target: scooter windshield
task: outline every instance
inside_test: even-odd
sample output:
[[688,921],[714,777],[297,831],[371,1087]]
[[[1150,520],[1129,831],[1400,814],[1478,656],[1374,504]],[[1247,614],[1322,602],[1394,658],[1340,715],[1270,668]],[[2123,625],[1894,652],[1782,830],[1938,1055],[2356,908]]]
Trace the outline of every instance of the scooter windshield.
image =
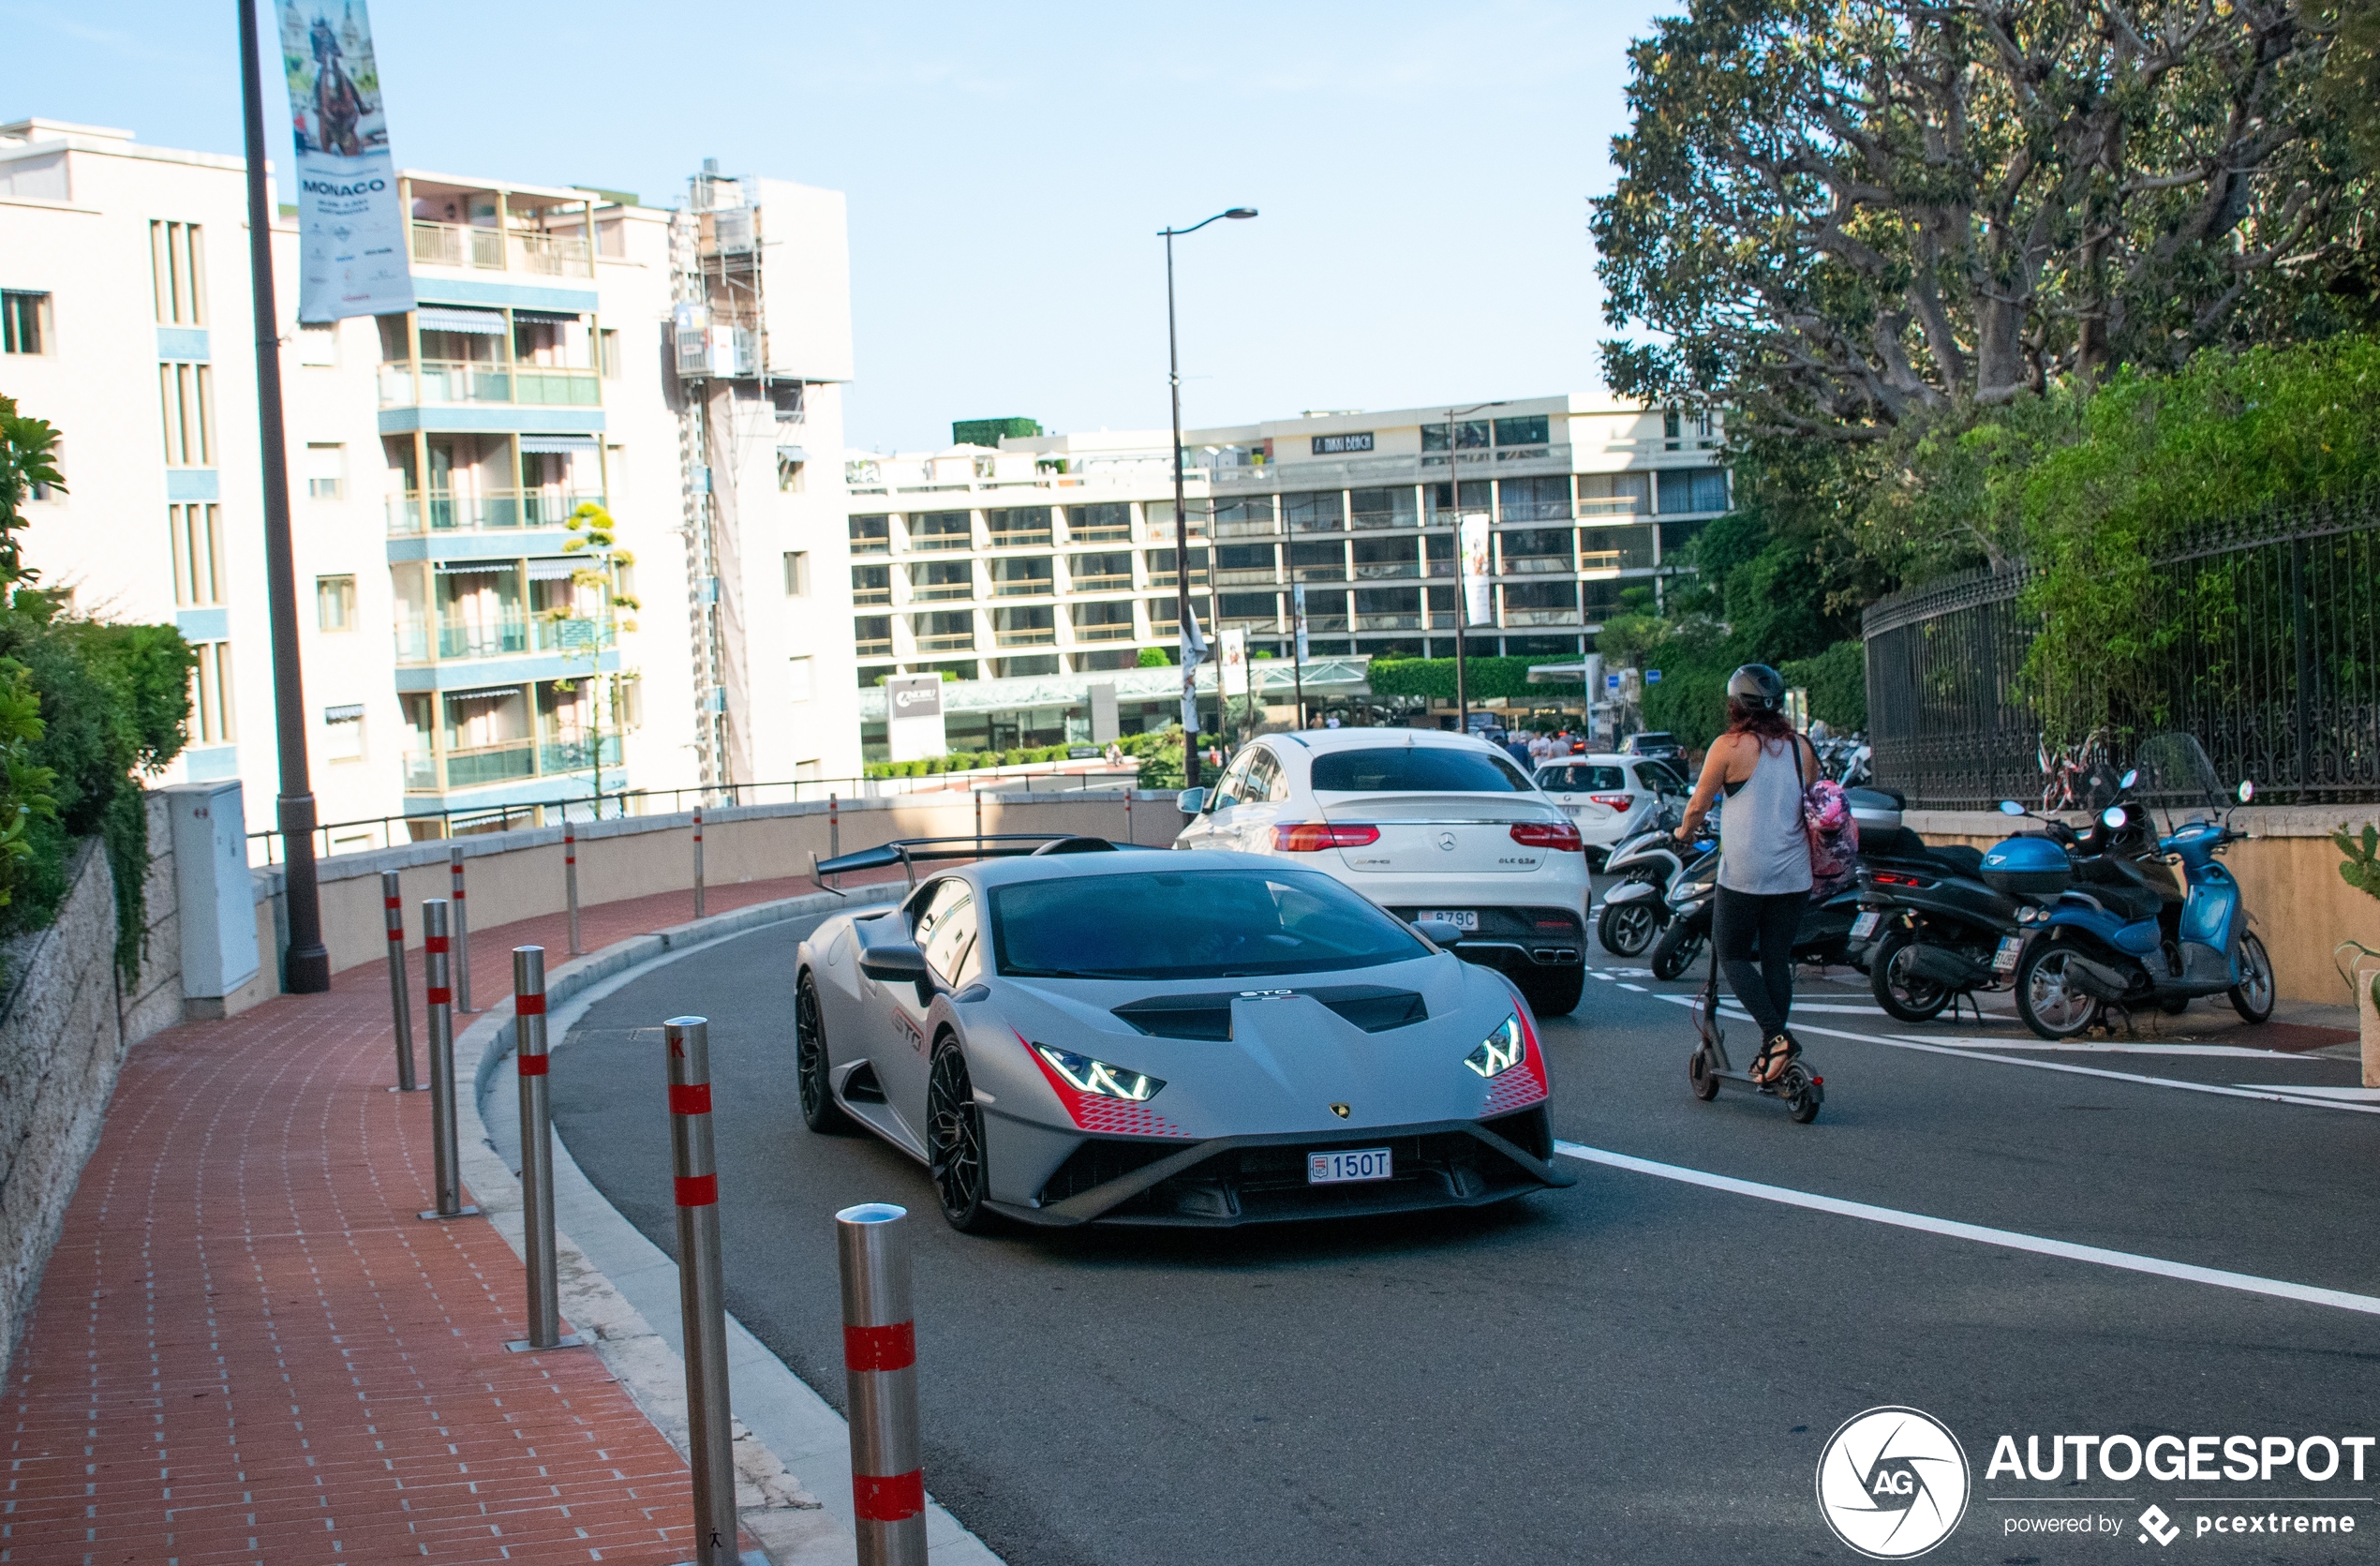
[[2142,802],[2167,810],[2204,810],[2220,814],[2224,805],[2224,791],[2210,759],[2195,737],[2177,732],[2162,732],[2142,742],[2136,758],[2137,777],[2135,793]]

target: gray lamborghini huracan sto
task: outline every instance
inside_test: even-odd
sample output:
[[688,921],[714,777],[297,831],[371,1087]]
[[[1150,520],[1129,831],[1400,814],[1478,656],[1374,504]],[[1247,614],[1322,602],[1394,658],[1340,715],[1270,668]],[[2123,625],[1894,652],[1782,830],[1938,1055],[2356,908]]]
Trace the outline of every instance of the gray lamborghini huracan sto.
[[1553,1161],[1546,1067],[1528,1007],[1500,973],[1463,962],[1329,876],[1236,852],[1174,855],[1113,851],[1092,839],[1049,853],[970,862],[927,878],[894,909],[833,917],[799,947],[796,968],[796,1067],[804,1120],[819,1133],[860,1125],[926,1164],[953,1226],[1120,1224],[1208,1226],[1485,1205],[1575,1179]]

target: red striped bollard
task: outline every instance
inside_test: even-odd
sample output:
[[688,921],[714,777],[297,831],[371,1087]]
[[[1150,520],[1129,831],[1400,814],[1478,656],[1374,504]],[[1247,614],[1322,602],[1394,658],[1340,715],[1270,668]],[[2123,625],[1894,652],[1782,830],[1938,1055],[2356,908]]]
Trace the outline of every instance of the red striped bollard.
[[840,856],[839,798],[836,793],[830,792],[829,808],[830,858]]
[[451,905],[454,932],[454,959],[457,1011],[466,1014],[472,1013],[466,884],[462,849],[458,843],[450,847]]
[[693,890],[693,912],[696,918],[705,917],[706,904],[703,816],[702,806],[698,803],[692,813]]
[[574,827],[565,813],[564,826],[565,872],[568,918],[569,953],[573,956],[582,954],[580,929],[577,867]]
[[858,1566],[926,1566],[928,1553],[915,1375],[915,1347],[905,1208],[870,1202],[842,1210],[836,1215]]
[[739,1566],[729,1390],[707,1050],[707,1019],[687,1015],[663,1023],[665,1040],[692,1485],[695,1549],[692,1566]]
[[404,932],[399,872],[392,871],[381,874],[395,1047],[397,1084],[394,1091],[409,1093],[417,1090],[413,1057],[409,990],[404,953]]
[[516,1074],[518,1078],[528,1337],[506,1344],[513,1352],[581,1346],[581,1335],[560,1334],[550,1111],[544,951],[540,946],[513,947],[513,973]]
[[477,1215],[479,1208],[462,1202],[456,1117],[448,908],[445,900],[428,899],[423,904],[425,937],[425,987],[432,1101],[433,1159],[436,1207],[419,1214],[422,1219],[439,1220]]

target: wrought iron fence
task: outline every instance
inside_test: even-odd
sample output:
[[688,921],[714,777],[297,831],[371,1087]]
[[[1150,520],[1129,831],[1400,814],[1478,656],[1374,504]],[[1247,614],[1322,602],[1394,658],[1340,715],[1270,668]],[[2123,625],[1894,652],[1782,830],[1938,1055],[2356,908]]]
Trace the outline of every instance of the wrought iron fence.
[[[2148,694],[2111,713],[2116,747],[2160,728],[2195,735],[2224,780],[2254,779],[2262,802],[2316,804],[2380,801],[2380,503],[2368,497],[2350,503],[2286,508],[2191,527],[2159,559],[2148,613],[2154,670]],[[2042,721],[2020,674],[2041,621],[2025,599],[2034,574],[2022,563],[2005,571],[1974,571],[1882,600],[1868,609],[1864,623],[1870,731],[1878,783],[1933,808],[1982,808],[2001,798],[2040,798]],[[2092,669],[2053,670],[2059,681],[2090,681]]]

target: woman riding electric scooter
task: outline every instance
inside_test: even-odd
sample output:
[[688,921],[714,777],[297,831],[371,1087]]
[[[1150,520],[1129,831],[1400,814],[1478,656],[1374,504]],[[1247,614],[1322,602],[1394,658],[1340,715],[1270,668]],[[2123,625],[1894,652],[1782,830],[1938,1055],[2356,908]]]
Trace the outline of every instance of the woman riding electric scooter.
[[1733,672],[1727,688],[1728,730],[1712,743],[1697,785],[1675,834],[1689,843],[1722,788],[1726,794],[1713,936],[1718,962],[1737,999],[1761,1028],[1763,1045],[1748,1075],[1765,1087],[1802,1051],[1788,1029],[1793,974],[1792,942],[1814,883],[1803,805],[1807,783],[1819,776],[1815,753],[1784,715],[1785,682],[1774,668],[1748,664]]

